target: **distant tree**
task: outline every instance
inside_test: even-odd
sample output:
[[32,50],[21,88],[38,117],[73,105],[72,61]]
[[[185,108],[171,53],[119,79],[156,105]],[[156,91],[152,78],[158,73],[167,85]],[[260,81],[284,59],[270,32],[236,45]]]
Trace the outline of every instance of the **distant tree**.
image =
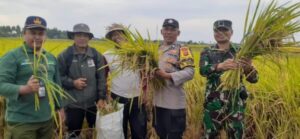
[[[0,37],[18,37],[22,35],[22,30],[20,26],[18,25],[16,26],[0,26]],[[54,29],[47,29],[47,32],[48,38],[53,39],[67,39],[67,33],[66,31],[62,31],[56,28],[52,28]]]
[[189,42],[185,42],[188,44],[192,44],[194,42],[191,40],[187,41]]

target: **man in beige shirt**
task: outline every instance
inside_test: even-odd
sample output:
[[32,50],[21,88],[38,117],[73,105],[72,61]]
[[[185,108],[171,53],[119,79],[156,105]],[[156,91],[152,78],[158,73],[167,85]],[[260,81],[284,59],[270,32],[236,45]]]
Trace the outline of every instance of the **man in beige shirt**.
[[[155,119],[153,124],[159,137],[162,139],[170,138],[168,139],[181,139],[186,126],[186,117],[185,106],[186,108],[185,92],[183,88],[183,84],[188,81],[192,79],[194,74],[193,61],[192,57],[191,52],[188,48],[182,45],[177,42],[177,38],[180,34],[178,21],[170,18],[171,19],[165,19],[161,33],[164,39],[161,45],[159,50],[161,53],[159,60],[159,70],[156,71],[156,75],[161,77],[166,80],[167,84],[163,89],[155,90],[153,99],[155,112],[154,113],[154,117]],[[187,59],[183,60],[184,57],[191,57],[191,59]],[[188,62],[183,64],[182,61]],[[181,57],[182,53],[184,55]]]

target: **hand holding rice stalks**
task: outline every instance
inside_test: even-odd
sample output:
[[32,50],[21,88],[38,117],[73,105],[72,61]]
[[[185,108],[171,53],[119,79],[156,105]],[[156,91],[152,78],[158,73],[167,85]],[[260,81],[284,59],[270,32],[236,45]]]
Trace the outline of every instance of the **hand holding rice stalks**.
[[146,85],[147,89],[160,89],[165,86],[166,83],[164,79],[158,77],[154,77],[155,71],[158,67],[159,51],[158,52],[159,46],[159,44],[151,41],[149,33],[147,39],[144,39],[141,35],[136,29],[136,32],[134,33],[128,30],[130,29],[125,29],[125,33],[123,37],[127,40],[120,44],[115,43],[111,41],[108,41],[119,48],[121,48],[114,52],[119,57],[119,61],[115,61],[119,63],[120,63],[119,72],[123,72],[121,71],[126,70],[137,72],[140,73],[141,77],[141,92]]
[[[59,120],[56,114],[56,106],[61,106],[61,100],[64,99],[72,99],[73,101],[77,101],[61,88],[61,86],[49,79],[48,74],[48,60],[45,54],[41,53],[43,52],[38,53],[34,43],[34,54],[32,63],[31,67],[33,72],[33,77],[39,80],[41,88],[42,87],[44,87],[44,92],[48,99],[51,112],[51,114],[57,126],[58,124],[59,126]],[[34,96],[35,104],[35,109],[37,112],[40,108],[39,103],[40,99],[39,92],[35,92]],[[30,61],[30,58],[27,52],[25,47],[23,45],[23,47],[24,52],[26,56]]]
[[[293,34],[300,31],[300,24],[299,20],[300,14],[300,2],[290,5],[285,4],[278,6],[275,1],[272,1],[265,9],[261,10],[258,16],[257,16],[260,5],[260,0],[259,0],[257,4],[250,24],[248,24],[248,20],[251,2],[251,0],[249,4],[248,10],[246,16],[244,30],[244,37],[241,43],[241,47],[240,51],[236,54],[235,60],[238,61],[243,58],[248,59],[252,59],[257,56],[270,56],[273,54],[280,52],[279,47],[287,47],[296,46],[300,43],[294,41]],[[240,78],[243,74],[243,68],[238,68],[238,69],[225,72],[222,76],[222,83],[219,88],[223,90],[234,90],[240,88]]]
[[114,100],[112,100],[107,103],[104,107],[105,108],[102,108],[98,107],[98,109],[100,116],[103,116],[117,111],[121,109],[120,108],[118,104],[119,104],[118,101],[118,99]]

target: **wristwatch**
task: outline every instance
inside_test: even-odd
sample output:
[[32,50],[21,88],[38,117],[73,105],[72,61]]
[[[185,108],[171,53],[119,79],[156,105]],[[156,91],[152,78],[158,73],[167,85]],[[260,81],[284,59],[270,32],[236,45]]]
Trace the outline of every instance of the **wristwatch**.
[[210,67],[211,72],[212,72],[216,71],[218,64],[215,64]]

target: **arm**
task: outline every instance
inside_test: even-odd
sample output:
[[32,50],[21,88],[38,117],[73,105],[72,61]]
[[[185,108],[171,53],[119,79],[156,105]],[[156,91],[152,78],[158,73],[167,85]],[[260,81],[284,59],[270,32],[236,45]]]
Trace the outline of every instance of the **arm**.
[[201,53],[200,67],[200,71],[201,75],[205,76],[206,77],[214,76],[218,76],[224,71],[232,70],[237,69],[239,65],[238,62],[234,61],[234,59],[230,59],[230,58],[225,60],[225,61],[218,63],[213,63],[215,64],[210,63],[209,57],[209,53],[206,51],[205,51]]
[[205,77],[208,77],[213,74],[217,74],[218,72],[217,70],[218,64],[214,64],[210,63],[209,56],[209,51],[208,53],[209,49],[207,48],[203,50],[200,55],[200,60],[199,64],[200,68],[200,74]]
[[[61,87],[62,86],[60,76],[58,62],[56,59],[55,72],[55,73],[53,81],[54,83]],[[58,105],[56,102],[56,107],[55,105],[56,110],[60,109],[64,107],[61,95],[60,96],[58,92],[55,92],[58,97],[57,96],[58,100]]]
[[189,80],[193,79],[194,73],[194,68],[192,67],[187,67],[182,70],[176,72],[170,73],[170,75],[174,84],[177,86],[184,83],[185,82],[189,81]]
[[19,93],[27,90],[29,89],[25,87],[27,86],[16,85],[15,83],[17,70],[17,66],[16,59],[11,51],[10,53],[6,54],[0,61],[0,95],[3,96],[8,99],[12,99],[17,100],[19,96]]
[[258,73],[257,71],[252,64],[252,60],[251,59],[241,58],[243,59],[239,60],[239,64],[242,66],[243,70],[245,76],[247,81],[251,83],[255,83],[258,82]]
[[75,87],[73,81],[74,80],[67,75],[67,70],[70,70],[68,69],[67,68],[66,62],[64,56],[64,52],[62,53],[59,55],[57,61],[58,59],[58,70],[59,70],[58,72],[60,76],[62,86],[65,88],[73,88]]
[[259,78],[258,73],[255,69],[251,72],[252,73],[246,74],[246,80],[251,83],[257,83]]
[[96,55],[98,56],[97,61],[98,64],[96,64],[100,66],[96,67],[97,69],[97,84],[98,82],[97,88],[98,86],[97,90],[99,94],[99,99],[103,99],[102,100],[106,99],[107,89],[107,80],[106,76],[107,72],[105,71],[108,69],[104,68],[100,68],[104,66],[105,66],[105,60],[104,56],[103,56],[100,54]]

